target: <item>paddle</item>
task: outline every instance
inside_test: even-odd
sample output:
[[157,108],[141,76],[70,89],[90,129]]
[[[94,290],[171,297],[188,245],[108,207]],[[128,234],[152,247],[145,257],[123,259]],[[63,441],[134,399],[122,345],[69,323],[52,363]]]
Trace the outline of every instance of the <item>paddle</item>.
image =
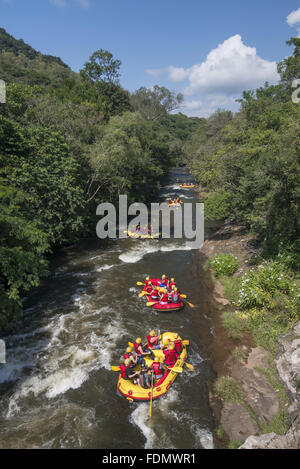
[[189,302],[181,295],[182,300],[188,304],[192,309],[193,307],[194,309],[195,305]]
[[189,369],[192,371],[194,370],[194,366],[188,363],[184,362],[184,363],[187,367]]
[[153,392],[153,373],[152,371],[152,376],[151,391],[150,407],[149,411],[150,417],[151,419],[152,413],[152,408]]
[[118,366],[112,366],[111,369],[112,367],[112,371],[120,371],[120,367]]
[[147,301],[146,306],[152,306],[158,302],[148,302]]
[[135,283],[139,286],[144,286],[144,283],[138,281],[138,282]]
[[146,291],[142,291],[138,296],[141,298],[142,297],[148,293]]

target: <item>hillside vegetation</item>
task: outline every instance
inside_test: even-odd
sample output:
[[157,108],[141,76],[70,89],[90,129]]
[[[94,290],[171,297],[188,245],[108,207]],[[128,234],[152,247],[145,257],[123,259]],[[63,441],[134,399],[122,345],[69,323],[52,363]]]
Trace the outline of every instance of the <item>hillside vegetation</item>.
[[97,50],[84,65],[79,74],[74,73],[59,58],[39,53],[21,40],[17,40],[0,29],[0,78],[5,80],[7,85],[7,104],[0,104],[0,191],[1,195],[0,226],[0,329],[9,328],[22,313],[22,295],[32,287],[37,285],[48,272],[47,256],[54,248],[72,243],[85,236],[95,235],[96,221],[96,206],[103,201],[117,202],[119,194],[127,194],[130,201],[148,201],[160,187],[162,179],[170,168],[183,158],[183,145],[199,119],[169,114],[179,106],[183,98],[158,85],[151,91],[143,87],[131,94],[120,85],[119,78],[120,61],[114,58],[110,52],[102,49]]

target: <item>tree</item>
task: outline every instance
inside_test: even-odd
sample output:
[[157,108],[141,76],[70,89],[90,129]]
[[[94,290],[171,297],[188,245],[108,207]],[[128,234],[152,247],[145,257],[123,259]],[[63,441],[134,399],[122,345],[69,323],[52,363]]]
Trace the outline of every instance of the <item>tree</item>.
[[106,50],[100,49],[94,52],[88,61],[84,64],[84,68],[80,72],[81,76],[85,79],[89,80],[96,83],[102,82],[113,83],[118,83],[120,74],[119,75],[119,70],[121,65],[121,61],[117,59],[114,59],[112,53]]
[[295,79],[299,79],[300,69],[300,38],[293,37],[286,43],[290,46],[294,46],[295,48],[292,56],[288,57],[278,64],[278,73],[280,74],[282,82],[287,84],[292,82]]
[[177,94],[177,95],[166,88],[156,85],[152,88],[141,87],[136,92],[131,95],[131,103],[133,110],[139,113],[148,120],[158,120],[164,117],[170,112],[179,108],[184,99],[181,93]]

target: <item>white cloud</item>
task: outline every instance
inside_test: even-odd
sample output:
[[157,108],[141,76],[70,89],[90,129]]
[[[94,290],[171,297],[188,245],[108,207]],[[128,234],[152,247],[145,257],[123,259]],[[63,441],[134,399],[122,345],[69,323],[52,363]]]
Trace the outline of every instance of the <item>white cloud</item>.
[[277,71],[277,66],[276,62],[271,62],[261,58],[257,54],[256,48],[247,46],[244,44],[240,35],[235,35],[225,41],[209,53],[205,62],[193,66],[187,70],[189,85],[185,91],[187,95],[193,95],[198,92],[215,93],[223,93],[226,95],[232,95],[240,93],[246,89],[255,88],[263,84],[267,81],[274,83],[278,81],[279,77]]
[[169,66],[162,69],[151,69],[151,75],[156,77],[163,74],[167,74],[169,80],[175,83],[187,81],[184,87],[183,82],[181,92],[183,92],[186,98],[193,97],[192,101],[185,101],[184,107],[187,113],[196,112],[194,115],[205,114],[213,112],[218,108],[229,108],[233,110],[237,110],[238,106],[235,101],[244,90],[253,89],[263,85],[267,81],[271,83],[277,83],[279,79],[276,62],[269,61],[262,58],[258,55],[255,47],[250,47],[244,44],[240,35],[234,35],[219,45],[208,54],[205,61],[199,64],[195,64],[188,68]]
[[300,8],[297,10],[295,10],[290,13],[287,17],[287,23],[292,27],[298,24],[300,24]]

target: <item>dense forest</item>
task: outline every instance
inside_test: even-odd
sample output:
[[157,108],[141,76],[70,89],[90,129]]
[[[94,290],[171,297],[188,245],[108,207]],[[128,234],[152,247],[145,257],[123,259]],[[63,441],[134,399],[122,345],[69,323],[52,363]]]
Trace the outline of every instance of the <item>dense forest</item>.
[[130,200],[148,201],[160,187],[162,179],[170,168],[183,158],[184,144],[201,120],[170,112],[178,108],[183,100],[182,94],[176,95],[164,87],[156,86],[151,90],[143,87],[131,94],[120,86],[119,73],[121,62],[108,51],[98,49],[84,65],[79,74],[75,73],[57,57],[41,54],[25,43],[10,36],[4,29],[0,29],[0,77],[6,81],[7,103],[0,105],[0,176],[1,206],[0,220],[1,230],[0,263],[0,328],[8,328],[22,313],[21,296],[32,287],[37,285],[48,272],[48,255],[57,247],[72,243],[85,236],[94,235],[96,223],[96,206],[103,201],[116,201],[119,194],[127,194]]
[[300,107],[292,102],[292,80],[298,76],[300,67],[300,39],[292,38],[288,43],[294,47],[293,55],[277,65],[282,82],[275,86],[266,85],[255,91],[245,91],[240,101],[240,111],[234,115],[229,111],[220,110],[207,119],[190,118],[181,113],[174,113],[181,105],[184,98],[159,85],[150,89],[143,87],[131,94],[120,85],[120,62],[108,51],[99,49],[87,60],[79,74],[74,72],[58,58],[41,54],[21,40],[17,40],[0,28],[0,77],[7,83],[7,103],[0,105],[0,154],[1,162],[0,185],[1,197],[0,298],[0,328],[9,327],[22,313],[21,296],[32,287],[37,285],[48,272],[48,256],[54,249],[95,233],[95,207],[102,201],[116,202],[119,194],[127,194],[130,200],[148,201],[155,194],[170,167],[184,161],[198,182],[205,188],[206,200],[205,208],[207,218],[243,223],[256,235],[267,256],[284,255],[292,268],[299,267],[300,254],[299,223],[300,173],[299,169]]
[[234,115],[229,111],[220,110],[199,124],[198,129],[186,140],[185,147],[188,167],[199,183],[208,190],[205,208],[207,217],[213,219],[227,219],[244,224],[256,235],[262,246],[266,255],[274,256],[279,254],[288,258],[292,268],[299,267],[300,261],[300,203],[300,106],[292,101],[292,81],[300,76],[300,38],[293,38],[287,43],[294,48],[293,54],[278,65],[281,81],[277,86],[267,84],[255,91],[245,91],[240,100],[240,111]]

